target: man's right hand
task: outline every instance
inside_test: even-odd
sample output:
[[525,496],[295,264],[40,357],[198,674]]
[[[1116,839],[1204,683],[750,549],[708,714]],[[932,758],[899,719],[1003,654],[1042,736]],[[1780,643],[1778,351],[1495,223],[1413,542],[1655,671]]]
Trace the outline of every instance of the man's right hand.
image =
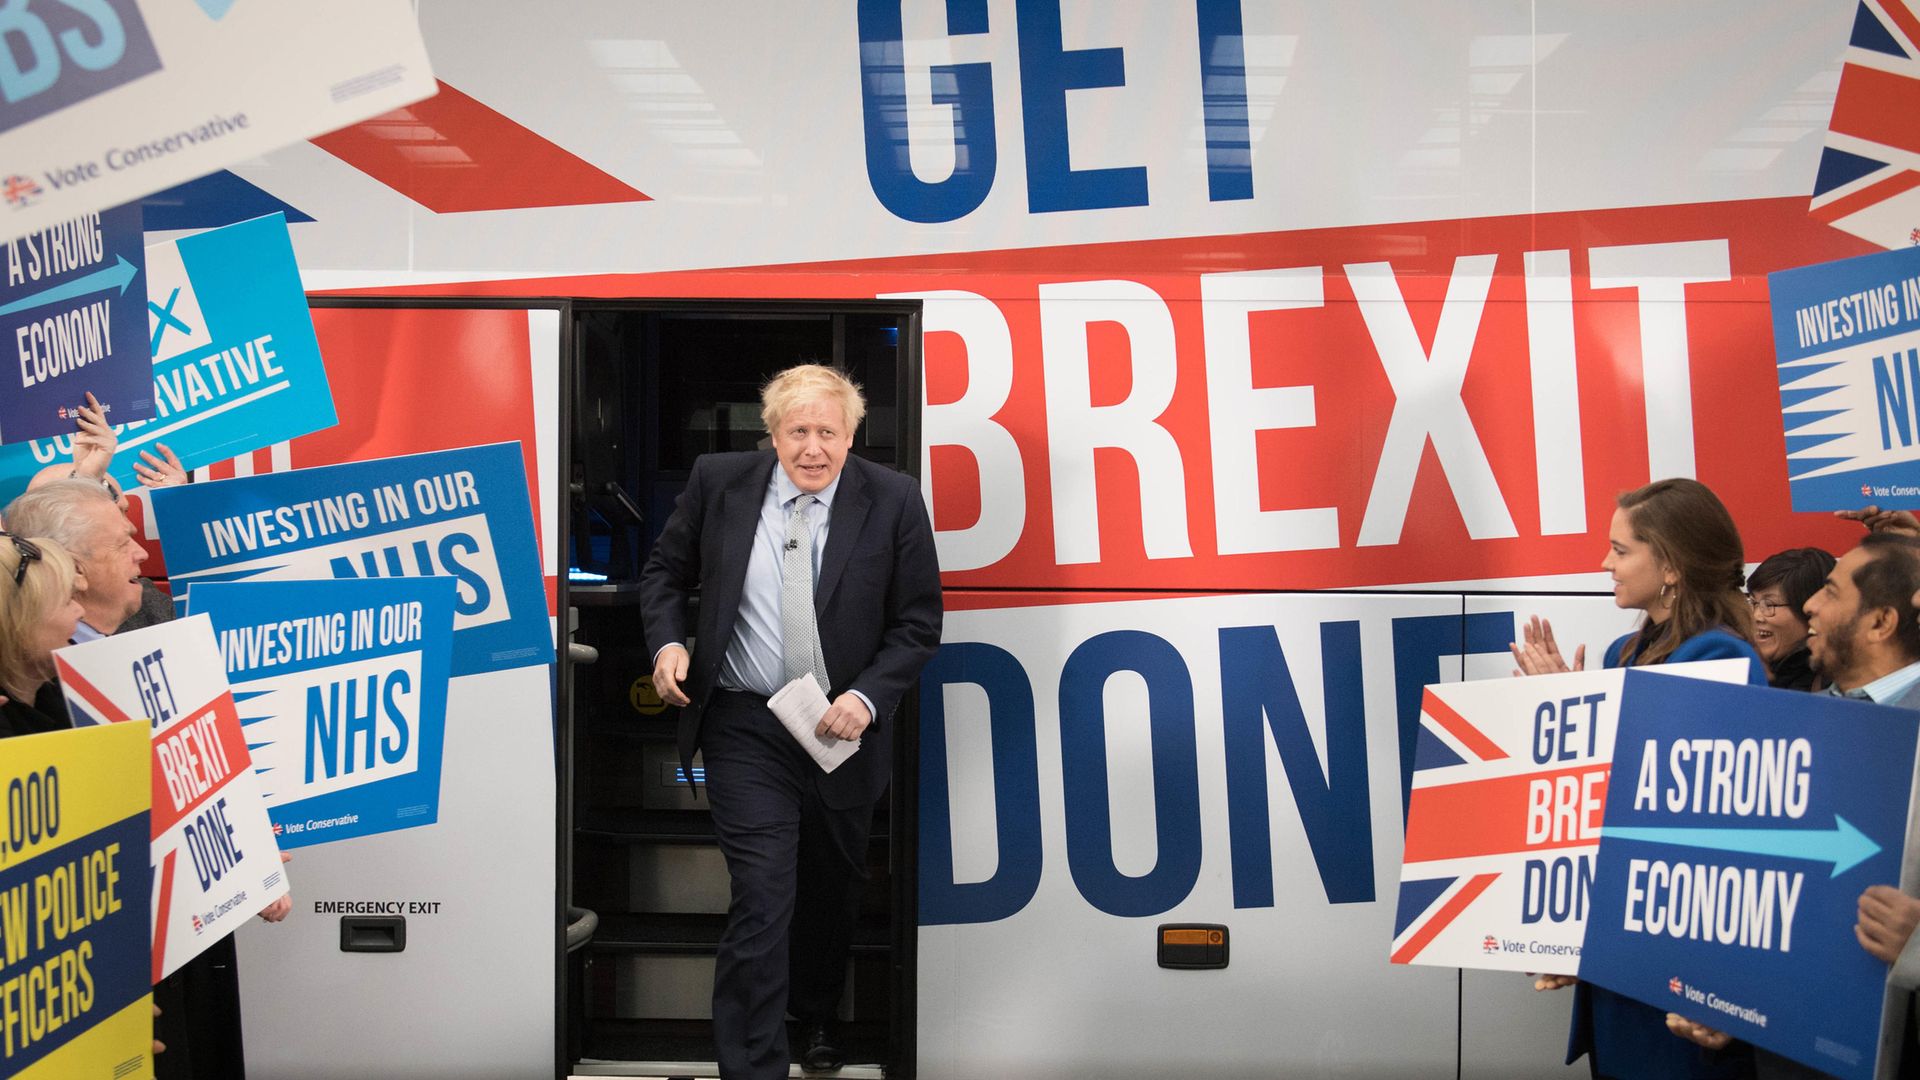
[[689,652],[682,645],[672,644],[662,648],[657,657],[652,679],[654,687],[662,700],[671,706],[686,706],[690,700],[680,687],[688,674]]

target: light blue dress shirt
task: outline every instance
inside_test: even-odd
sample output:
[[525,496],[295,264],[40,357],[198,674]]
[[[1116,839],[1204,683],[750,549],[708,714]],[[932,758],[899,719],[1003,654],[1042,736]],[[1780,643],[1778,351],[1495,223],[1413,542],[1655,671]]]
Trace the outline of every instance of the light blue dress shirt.
[[[775,464],[759,514],[735,625],[718,677],[718,687],[771,696],[786,684],[780,599],[784,578],[783,569],[787,522],[794,501],[803,493],[779,464]],[[816,586],[831,526],[831,508],[841,477],[837,475],[806,510],[805,518],[813,535],[813,570]],[[857,690],[851,690],[867,707],[870,719],[875,711],[871,700]]]
[[1868,700],[1878,703],[1896,699],[1917,681],[1920,681],[1920,662],[1916,662],[1888,674],[1860,688]]
[[[795,500],[803,493],[778,464],[769,481],[758,519],[734,629],[719,674],[718,686],[771,696],[785,684],[781,601],[787,523]],[[841,478],[837,476],[805,511],[805,519],[813,535],[813,571],[816,583],[830,528],[831,504]]]

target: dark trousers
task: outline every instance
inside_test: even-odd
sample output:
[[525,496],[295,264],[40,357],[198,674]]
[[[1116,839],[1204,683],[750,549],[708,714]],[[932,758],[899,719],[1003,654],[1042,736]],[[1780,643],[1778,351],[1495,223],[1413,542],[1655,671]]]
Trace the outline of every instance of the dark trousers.
[[155,1060],[156,1080],[245,1080],[235,942],[230,934],[201,953],[153,988],[154,1002],[162,1011],[155,1021],[154,1037],[167,1047]]
[[727,1080],[787,1076],[790,1062],[785,1017],[788,1012],[807,1023],[832,1019],[842,993],[857,894],[853,885],[864,869],[872,806],[837,811],[822,804],[816,780],[824,774],[769,712],[763,697],[719,690],[702,717],[700,743],[714,828],[732,880],[728,924],[717,951],[713,1000],[713,1028],[720,1074]]

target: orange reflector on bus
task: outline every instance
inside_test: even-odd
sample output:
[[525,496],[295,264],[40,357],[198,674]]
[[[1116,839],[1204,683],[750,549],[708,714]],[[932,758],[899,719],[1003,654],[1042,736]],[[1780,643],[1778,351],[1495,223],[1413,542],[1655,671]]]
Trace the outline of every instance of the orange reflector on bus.
[[1157,952],[1159,965],[1166,968],[1189,969],[1214,969],[1226,967],[1228,962],[1228,935],[1226,926],[1215,924],[1163,924],[1156,928],[1159,939]]

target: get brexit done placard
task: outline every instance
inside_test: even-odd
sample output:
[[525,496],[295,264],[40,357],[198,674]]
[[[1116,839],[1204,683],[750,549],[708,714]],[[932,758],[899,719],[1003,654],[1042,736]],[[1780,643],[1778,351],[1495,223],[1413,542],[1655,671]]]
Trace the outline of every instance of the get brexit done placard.
[[211,618],[276,835],[284,849],[433,824],[437,819],[455,599],[454,577],[418,578],[267,582],[202,582],[191,590],[191,611]]
[[159,981],[287,892],[288,885],[210,623],[205,617],[189,617],[57,650],[54,654],[62,689],[76,725],[140,721],[152,740],[151,864],[153,868],[152,981]]
[[1864,950],[1855,937],[1858,898],[1870,885],[1900,885],[1920,713],[1824,696],[1660,678],[1634,670],[1628,676],[1594,881],[1580,977],[1849,1080],[1874,1077],[1888,966]]
[[[1431,685],[1423,693],[1391,961],[1395,962],[1565,974],[1578,973],[1623,688],[1624,668]],[[1745,681],[1749,661],[1738,659],[1662,665],[1660,678],[1677,683],[1694,679]]]
[[152,1076],[149,927],[149,742],[139,725],[125,725],[52,732],[5,740],[0,759],[0,1076],[28,1080],[66,1080],[73,1077],[139,1077]]
[[451,672],[457,676],[551,662],[553,642],[522,454],[519,443],[496,444],[164,488],[152,495],[172,582],[191,599],[203,581],[392,578],[449,575],[456,579]]

